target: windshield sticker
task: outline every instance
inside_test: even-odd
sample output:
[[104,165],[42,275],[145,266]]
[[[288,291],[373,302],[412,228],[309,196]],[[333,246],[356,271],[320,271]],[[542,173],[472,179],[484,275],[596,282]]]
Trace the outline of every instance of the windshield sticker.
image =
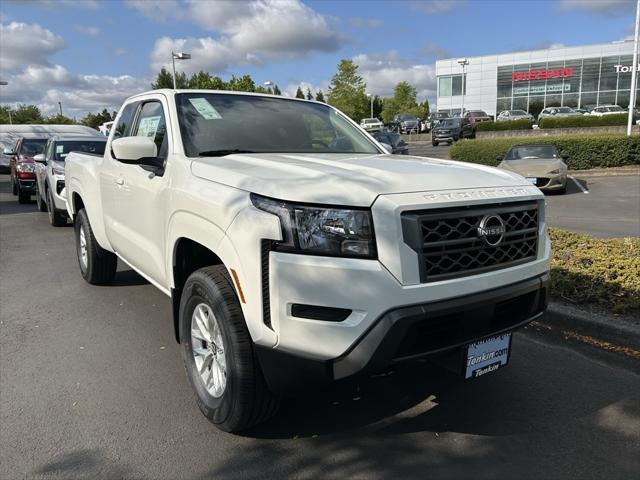
[[212,105],[204,98],[190,98],[189,101],[202,117],[208,120],[215,119],[221,119],[222,117]]
[[56,145],[56,154],[58,154],[63,153],[64,149],[64,145]]
[[138,129],[137,136],[151,137],[155,137],[158,127],[160,122],[161,116],[155,116],[151,117],[141,118]]

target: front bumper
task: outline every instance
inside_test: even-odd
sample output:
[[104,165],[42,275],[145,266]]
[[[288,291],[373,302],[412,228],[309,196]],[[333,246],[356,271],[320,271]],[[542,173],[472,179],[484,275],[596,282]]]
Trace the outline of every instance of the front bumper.
[[545,191],[560,190],[566,187],[567,178],[566,174],[560,174],[544,177],[537,177],[537,185],[539,189]]
[[417,304],[392,309],[381,314],[344,354],[332,359],[309,358],[302,355],[259,346],[256,349],[265,378],[270,388],[275,392],[285,393],[300,390],[301,386],[314,387],[353,376],[378,372],[395,363],[417,358],[435,356],[453,351],[480,339],[517,329],[542,316],[547,306],[549,275],[545,273],[529,279],[502,287],[444,300]]

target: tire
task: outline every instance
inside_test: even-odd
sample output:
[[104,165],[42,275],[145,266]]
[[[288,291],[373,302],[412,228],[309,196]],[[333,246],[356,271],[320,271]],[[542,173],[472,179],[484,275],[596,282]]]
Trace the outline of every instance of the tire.
[[12,193],[14,196],[18,195],[18,188],[17,183],[13,178],[12,181]]
[[26,204],[30,202],[31,198],[31,193],[21,191],[18,187],[18,202],[21,204]]
[[[77,214],[75,225],[75,238],[78,261],[82,277],[89,283],[94,285],[105,284],[111,282],[115,276],[117,264],[117,258],[115,254],[104,249],[97,243],[89,222],[85,209],[81,209]],[[81,243],[84,242],[84,257],[83,259]]]
[[432,141],[432,146],[434,146],[434,147],[439,145],[440,144],[436,141]]
[[55,208],[55,203],[50,189],[47,189],[47,199],[46,206],[48,214],[49,222],[52,226],[58,227],[66,225],[67,221],[67,217],[65,213],[57,212]]
[[[238,432],[263,422],[274,415],[278,406],[278,399],[269,391],[260,368],[235,290],[225,266],[217,265],[196,270],[187,280],[180,300],[180,331],[183,359],[188,379],[194,391],[198,406],[204,415],[221,430],[229,432]],[[192,336],[192,331],[203,332],[195,318],[199,315],[204,320],[205,314],[209,321],[204,323],[214,335],[199,333],[202,339]],[[215,373],[223,369],[226,373],[223,382],[214,382]],[[197,367],[205,366],[203,376],[213,382],[207,386]],[[197,361],[193,349],[208,353],[199,356]],[[221,341],[223,349],[222,355],[216,346]],[[203,339],[214,337],[213,341]]]
[[45,201],[42,198],[42,197],[38,187],[36,190],[36,199],[38,210],[41,212],[46,212],[47,210],[47,205]]

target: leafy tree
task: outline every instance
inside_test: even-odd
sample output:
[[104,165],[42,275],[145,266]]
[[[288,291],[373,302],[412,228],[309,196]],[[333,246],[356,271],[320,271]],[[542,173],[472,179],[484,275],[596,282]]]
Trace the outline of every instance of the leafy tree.
[[305,97],[303,92],[300,86],[298,86],[295,97],[300,99],[304,99]]
[[228,90],[250,92],[255,92],[256,90],[255,82],[253,80],[250,75],[244,75],[239,78],[234,75],[233,74],[228,83]]
[[313,99],[313,95],[312,94],[310,88],[307,88],[306,98],[307,100],[311,100]]
[[368,100],[365,93],[366,85],[362,78],[358,74],[358,66],[351,60],[342,59],[339,64],[337,73],[333,76],[328,95],[328,103],[337,108],[343,112],[355,121],[359,121],[363,118],[368,117]]
[[315,100],[319,102],[325,102],[324,94],[323,94],[322,90],[318,90],[316,93]]
[[384,106],[382,110],[382,118],[385,123],[389,123],[397,113],[409,113],[417,116],[424,119],[425,111],[428,111],[428,101],[425,106],[424,103],[419,106],[416,100],[417,93],[416,88],[411,85],[407,82],[400,82],[394,87],[394,97],[384,100]]
[[105,107],[100,113],[94,114],[89,112],[86,116],[81,119],[80,122],[82,124],[90,127],[96,129],[101,125],[106,122],[112,121],[116,119],[117,112],[113,112],[111,115]]
[[162,67],[157,77],[155,82],[151,84],[151,89],[173,88],[173,76],[166,68]]
[[418,107],[420,111],[420,115],[417,116],[420,118],[425,118],[429,116],[430,112],[430,107],[428,99],[426,99],[418,105]]
[[12,111],[12,122],[15,124],[38,124],[43,122],[43,118],[40,109],[35,105],[30,105],[20,104],[15,111]]
[[199,89],[206,89],[225,90],[226,86],[225,82],[218,76],[213,76],[207,72],[201,70],[197,73],[193,74],[188,81],[188,88]]
[[0,108],[0,124],[8,124],[10,123],[9,118],[10,120],[9,113],[11,113],[11,120],[13,123],[13,116],[14,112],[13,111],[9,106],[5,105],[1,105]]
[[275,86],[274,84],[273,93],[275,95],[281,95],[282,93],[277,84]]
[[375,95],[373,99],[373,117],[376,118],[380,118],[383,108],[384,103],[384,99],[377,95]]
[[44,119],[43,123],[48,124],[59,124],[57,125],[66,124],[70,125],[72,124],[76,124],[75,120],[70,118],[63,115],[57,114],[58,115],[53,115]]

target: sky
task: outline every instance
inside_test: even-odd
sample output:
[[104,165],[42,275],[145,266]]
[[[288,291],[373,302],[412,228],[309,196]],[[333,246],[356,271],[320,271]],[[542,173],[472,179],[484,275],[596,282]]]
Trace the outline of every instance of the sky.
[[161,67],[171,67],[171,50],[191,53],[192,60],[177,62],[177,68],[190,74],[202,69],[227,80],[232,75],[250,74],[257,84],[269,81],[278,84],[285,94],[293,95],[298,86],[326,91],[340,59],[354,59],[370,93],[391,97],[395,83],[406,80],[417,88],[419,101],[435,99],[435,60],[442,58],[456,58],[559,46],[587,45],[632,38],[636,0],[245,0],[0,0],[0,80],[10,83],[0,87],[1,104],[36,103],[46,115],[57,113],[59,101],[66,115],[78,118],[105,108],[116,111],[127,96],[147,90]]

